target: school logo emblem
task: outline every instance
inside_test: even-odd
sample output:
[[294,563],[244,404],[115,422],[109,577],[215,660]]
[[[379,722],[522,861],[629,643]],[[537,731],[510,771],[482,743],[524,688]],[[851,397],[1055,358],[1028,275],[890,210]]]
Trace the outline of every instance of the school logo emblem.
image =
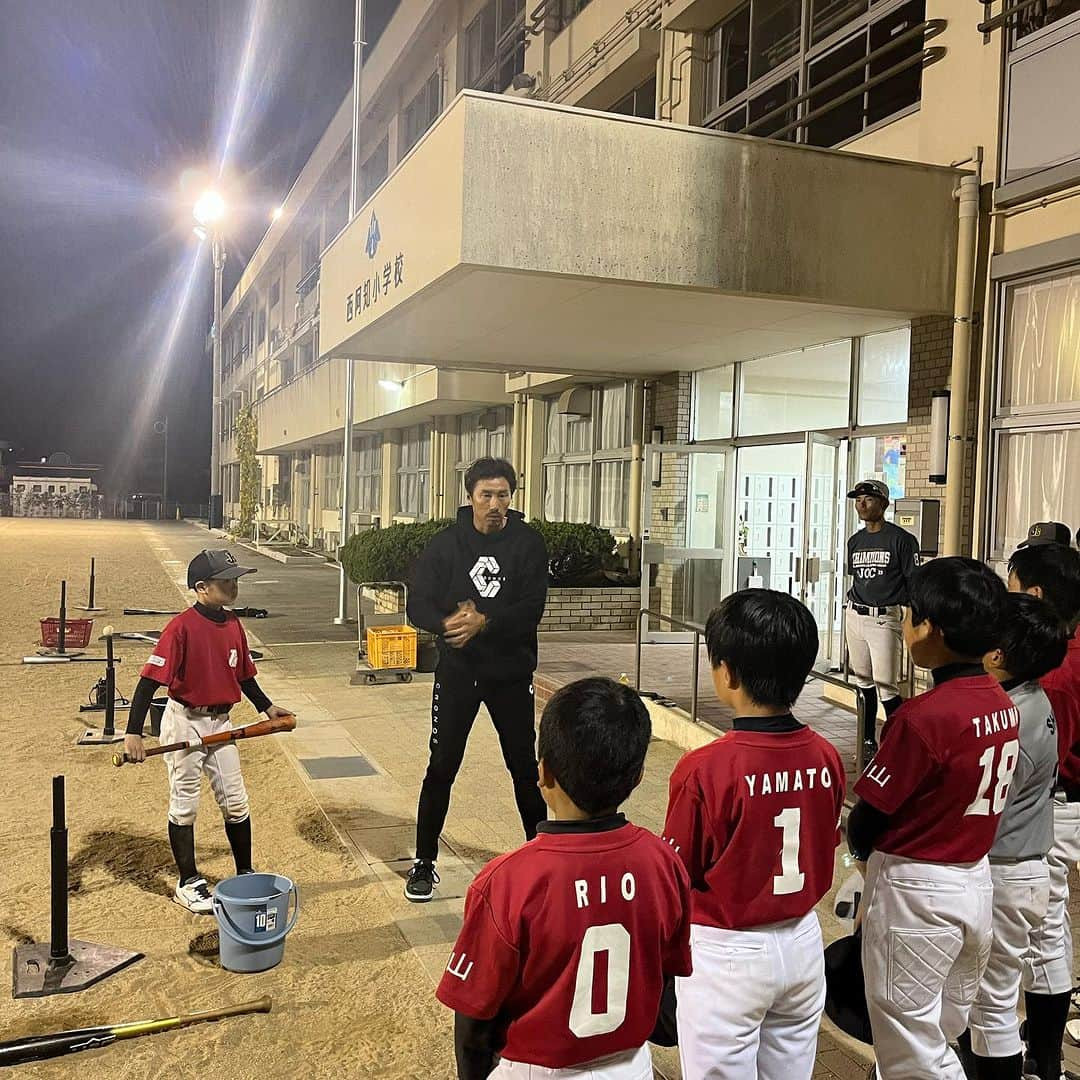
[[238,653],[236,649],[231,649],[229,654],[228,663],[230,668],[236,668],[238,660]]
[[233,566],[237,564],[237,560],[231,551],[225,550],[223,553],[225,563],[230,566]]
[[499,564],[493,556],[480,556],[471,570],[469,575],[480,596],[486,598],[492,598],[496,596],[501,588],[502,581]]
[[375,258],[381,238],[380,227],[376,216],[373,210],[371,217],[367,234],[365,250],[370,260]]

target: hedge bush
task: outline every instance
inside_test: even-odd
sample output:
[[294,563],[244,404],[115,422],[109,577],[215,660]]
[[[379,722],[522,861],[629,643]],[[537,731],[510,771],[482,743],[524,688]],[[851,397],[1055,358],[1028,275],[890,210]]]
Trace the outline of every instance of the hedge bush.
[[[398,523],[383,529],[371,529],[350,536],[341,553],[342,562],[352,582],[379,581],[408,581],[411,577],[416,560],[433,536],[454,523],[450,518],[418,523]],[[549,577],[552,584],[558,586],[618,584],[604,577],[614,564],[615,540],[609,530],[586,524],[541,521],[534,518],[529,524],[541,534],[549,553]]]

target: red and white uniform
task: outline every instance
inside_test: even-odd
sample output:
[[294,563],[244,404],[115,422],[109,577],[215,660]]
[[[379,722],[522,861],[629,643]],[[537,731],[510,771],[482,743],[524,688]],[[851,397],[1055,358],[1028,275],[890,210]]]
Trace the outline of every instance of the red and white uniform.
[[1050,897],[1045,917],[1033,936],[1024,983],[1024,989],[1043,994],[1061,994],[1073,989],[1073,944],[1071,923],[1068,912],[1069,902],[1068,876],[1070,867],[1080,861],[1080,802],[1070,801],[1066,792],[1075,799],[1080,792],[1080,755],[1076,751],[1080,736],[1080,629],[1070,639],[1065,659],[1061,666],[1043,678],[1042,684],[1053,707],[1057,726],[1059,754],[1059,778],[1062,789],[1054,795],[1054,843],[1047,857],[1050,881]]
[[689,974],[689,881],[676,856],[656,836],[616,815],[600,822],[542,822],[536,839],[486,865],[468,889],[462,928],[437,991],[438,1000],[457,1012],[482,1021],[500,1015],[509,1018],[499,1075],[529,1075],[518,1066],[570,1069],[602,1059],[594,1075],[619,1080],[652,1075],[646,1044],[656,1023],[665,976]]
[[707,746],[685,755],[672,774],[665,837],[689,870],[693,891],[692,976],[676,980],[680,1056],[685,1079],[755,1080],[762,1076],[807,1080],[812,1074],[825,991],[821,929],[813,908],[831,887],[840,814],[845,796],[845,773],[837,750],[825,739],[790,716],[735,720],[735,730]]
[[992,846],[1019,755],[1019,710],[999,684],[975,665],[956,665],[935,672],[935,688],[904,703],[884,725],[880,748],[855,786],[856,794],[890,818],[889,826],[877,841],[869,861],[863,902],[862,959],[879,1076],[887,1080],[963,1080],[963,1069],[948,1044],[961,1034],[990,952],[993,886],[986,856]]
[[[241,622],[230,612],[224,612],[225,620],[218,623],[192,606],[169,621],[140,674],[167,687],[170,698],[161,722],[160,743],[193,742],[231,727],[228,713],[209,714],[209,706],[232,706],[241,700],[241,683],[257,675]],[[248,798],[240,768],[240,755],[234,742],[205,749],[193,748],[164,755],[170,787],[169,819],[180,826],[194,824],[200,796],[202,775],[206,774],[221,812],[228,821],[242,821],[249,813]]]

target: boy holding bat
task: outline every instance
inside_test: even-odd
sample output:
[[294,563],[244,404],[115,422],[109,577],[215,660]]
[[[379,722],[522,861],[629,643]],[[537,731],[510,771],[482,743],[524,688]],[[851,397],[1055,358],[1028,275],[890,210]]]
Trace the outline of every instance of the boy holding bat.
[[147,709],[159,684],[167,687],[169,698],[161,724],[161,743],[190,742],[191,748],[165,754],[170,793],[168,819],[169,839],[180,877],[172,899],[195,914],[211,913],[211,893],[207,880],[196,870],[194,824],[204,772],[225,819],[225,829],[239,875],[252,872],[250,820],[247,795],[240,769],[239,751],[233,742],[207,747],[197,745],[205,737],[232,729],[228,713],[243,695],[271,720],[291,716],[290,711],[274,706],[257,684],[256,671],[240,621],[227,607],[236,603],[239,577],[256,570],[240,566],[228,550],[202,550],[189,564],[186,581],[197,597],[195,605],[169,621],[143,669],[132,699],[124,747],[126,759],[136,762],[146,760],[142,734]]

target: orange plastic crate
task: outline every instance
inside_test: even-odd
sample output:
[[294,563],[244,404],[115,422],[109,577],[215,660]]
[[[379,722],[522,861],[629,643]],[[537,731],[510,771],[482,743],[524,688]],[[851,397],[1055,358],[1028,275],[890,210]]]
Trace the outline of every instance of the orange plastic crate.
[[[65,648],[85,648],[89,643],[93,625],[93,619],[65,619]],[[41,628],[41,644],[48,648],[56,648],[59,644],[59,632],[60,622],[59,618],[49,618],[40,620]]]
[[369,627],[366,632],[368,664],[374,669],[412,669],[416,667],[418,634],[414,628],[406,626]]

